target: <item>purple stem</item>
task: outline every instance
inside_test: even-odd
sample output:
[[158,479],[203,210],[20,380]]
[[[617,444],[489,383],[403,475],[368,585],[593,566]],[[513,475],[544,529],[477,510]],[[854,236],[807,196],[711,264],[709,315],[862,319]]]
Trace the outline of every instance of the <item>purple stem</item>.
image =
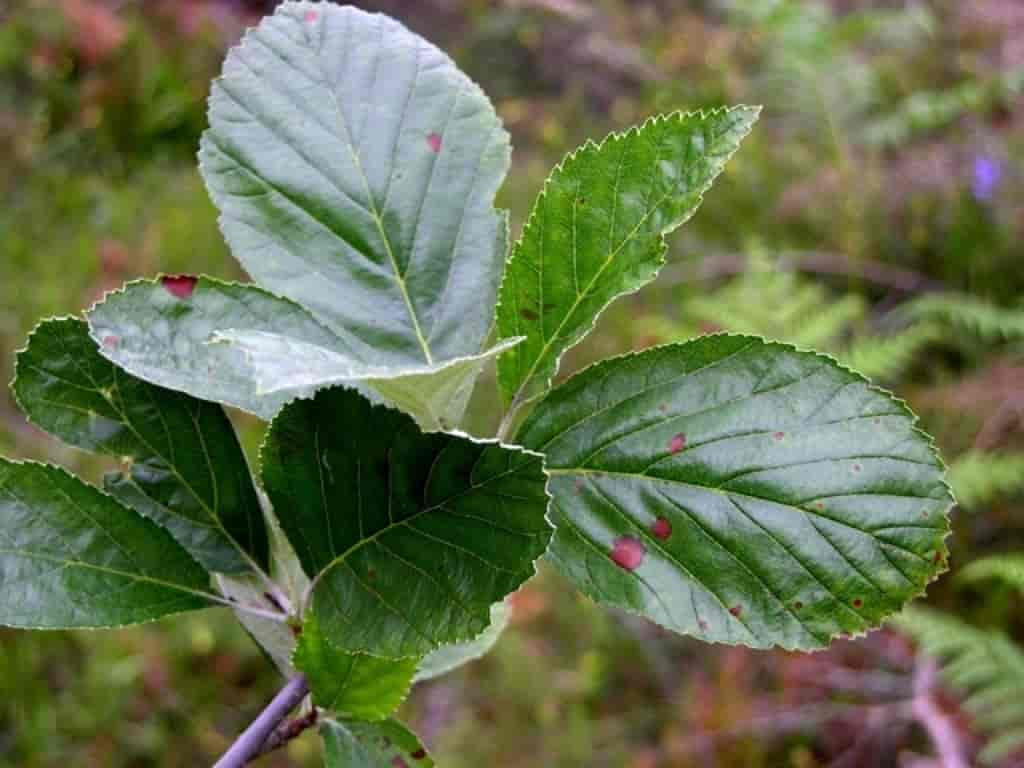
[[237,739],[213,768],[242,768],[251,760],[260,754],[261,748],[269,736],[288,714],[299,704],[309,691],[308,683],[304,675],[300,674],[287,683],[261,713]]

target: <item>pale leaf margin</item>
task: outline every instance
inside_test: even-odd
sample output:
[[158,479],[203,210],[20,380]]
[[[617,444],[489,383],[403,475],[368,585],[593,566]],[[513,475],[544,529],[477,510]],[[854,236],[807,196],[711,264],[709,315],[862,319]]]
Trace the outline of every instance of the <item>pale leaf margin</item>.
[[[785,350],[818,358],[865,384],[868,390],[888,398],[909,419],[911,433],[921,439],[934,459],[941,476],[940,482],[948,500],[943,516],[946,524],[941,547],[937,553],[939,559],[938,566],[927,580],[914,592],[908,595],[901,606],[888,615],[881,618],[877,624],[857,632],[832,635],[831,640],[839,638],[851,640],[863,637],[884,626],[917,599],[926,595],[927,588],[949,570],[950,553],[947,542],[952,532],[949,515],[956,504],[955,496],[947,478],[948,468],[937,448],[935,438],[918,426],[920,419],[906,401],[885,388],[875,384],[864,375],[845,365],[829,354],[766,338],[756,334],[737,334],[723,332],[706,335],[728,337],[742,336]],[[827,650],[829,643],[814,647],[789,646],[778,642],[753,646],[738,638],[735,642],[715,640],[715,644],[750,647],[760,650],[779,650],[811,653]],[[685,342],[671,342],[599,360],[575,372],[564,384],[596,367],[614,361],[627,359]],[[544,469],[549,478],[545,488],[549,499],[548,521],[558,530],[550,512],[554,497],[551,486],[554,477],[545,464]],[[661,624],[638,609],[625,605],[614,604],[616,609],[662,626]],[[596,604],[604,604],[601,600],[576,588]],[[552,560],[550,544],[545,558]],[[665,626],[666,630],[677,633],[675,629]]]
[[[647,281],[625,289],[614,295],[593,317],[588,325],[554,359],[552,372],[535,394],[524,396],[543,358],[543,353],[537,357],[514,393],[500,392],[507,409],[501,429],[508,430],[512,425],[515,414],[521,407],[537,400],[551,390],[553,381],[557,378],[563,355],[579,344],[590,334],[605,311],[620,298],[634,294],[656,280],[667,261],[668,247],[667,237],[690,220],[703,204],[704,198],[733,155],[724,160],[722,171],[714,175],[697,190],[697,200],[689,214],[660,233],[660,254],[655,263],[655,269]],[[502,284],[508,272],[508,266],[516,256],[523,239],[523,233],[534,224],[555,176],[563,171],[566,164],[585,151],[599,152],[611,141],[627,140],[651,125],[666,121],[697,117],[704,120],[711,115],[728,113],[739,110],[751,110],[754,118],[738,138],[737,149],[756,124],[762,110],[762,105],[737,104],[729,107],[692,110],[678,110],[649,117],[643,122],[620,132],[613,131],[598,141],[587,139],[583,144],[566,154],[549,173],[536,199],[517,239],[508,250]],[[502,290],[499,284],[498,307],[502,304]],[[550,345],[545,343],[545,352]],[[564,317],[558,327],[566,321]]]

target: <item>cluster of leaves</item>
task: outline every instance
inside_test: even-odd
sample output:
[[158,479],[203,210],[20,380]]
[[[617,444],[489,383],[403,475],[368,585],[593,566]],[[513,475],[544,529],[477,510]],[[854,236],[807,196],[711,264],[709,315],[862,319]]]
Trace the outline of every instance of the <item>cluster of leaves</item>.
[[[665,236],[688,219],[756,119],[758,110],[744,107],[664,116],[571,153],[551,174],[507,260],[507,216],[492,203],[509,165],[509,140],[487,98],[444,54],[388,18],[330,4],[287,1],[232,50],[213,89],[199,163],[231,250],[256,284],[175,275],[129,284],[78,317],[45,321],[18,357],[14,394],[33,423],[73,446],[122,460],[99,491],[55,467],[0,460],[0,623],[29,628],[120,626],[215,604],[230,606],[284,674],[305,673],[315,705],[329,714],[321,728],[330,765],[430,764],[422,745],[390,716],[412,684],[480,654],[500,629],[502,599],[528,579],[543,554],[586,595],[705,640],[758,647],[821,648],[837,635],[864,633],[915,596],[944,568],[949,496],[936,453],[905,405],[829,358],[751,336],[716,335],[604,361],[551,389],[562,355],[585,336],[608,303],[651,282],[665,261]],[[482,368],[495,357],[504,416],[496,439],[479,440],[457,431]],[[269,419],[257,487],[223,406]]]

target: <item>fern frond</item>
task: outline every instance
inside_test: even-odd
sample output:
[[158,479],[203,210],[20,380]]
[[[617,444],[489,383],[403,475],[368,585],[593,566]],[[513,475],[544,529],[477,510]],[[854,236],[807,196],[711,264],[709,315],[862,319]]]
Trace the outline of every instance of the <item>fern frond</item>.
[[794,273],[755,268],[734,278],[714,292],[691,298],[683,307],[683,320],[689,324],[701,328],[713,327],[733,332],[759,335],[788,342],[800,347],[826,349],[833,346],[849,327],[863,318],[866,312],[865,302],[859,295],[849,294],[835,298],[821,285]]
[[924,608],[912,607],[906,609],[890,623],[915,640],[921,649],[939,662],[942,676],[949,686],[964,696],[961,707],[973,717],[976,726],[990,738],[979,758],[984,764],[991,764],[1024,747],[1024,700],[1019,693],[1024,687],[1024,652],[1003,632],[975,628],[951,616]]
[[863,336],[853,339],[843,352],[838,355],[844,364],[870,378],[885,380],[892,380],[904,371],[923,348],[938,338],[940,333],[938,326],[931,323],[921,323],[907,328],[897,333],[886,336]]
[[910,303],[907,308],[908,317],[937,322],[954,329],[968,332],[983,341],[994,342],[1024,339],[1024,308],[1004,308],[971,296],[952,294],[936,294],[923,297]]
[[1000,454],[971,451],[959,456],[949,468],[947,479],[961,507],[970,510],[979,508],[999,498],[1024,492],[1024,454]]
[[957,581],[963,583],[971,583],[991,579],[996,580],[1016,590],[1024,592],[1024,552],[989,555],[973,561],[959,571],[956,577]]
[[970,80],[943,90],[919,91],[909,96],[903,104],[884,116],[868,124],[864,136],[867,143],[874,146],[895,146],[904,144],[917,135],[939,130],[967,114],[979,114],[1009,103],[1024,90],[1024,67],[1019,67],[988,81]]

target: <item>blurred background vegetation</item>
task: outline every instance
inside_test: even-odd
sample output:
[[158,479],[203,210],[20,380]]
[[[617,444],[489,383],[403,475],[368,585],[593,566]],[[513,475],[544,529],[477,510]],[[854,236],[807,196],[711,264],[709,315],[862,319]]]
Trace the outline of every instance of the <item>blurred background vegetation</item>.
[[[513,621],[492,656],[415,691],[405,711],[446,766],[751,766],[936,766],[934,737],[915,707],[926,699],[974,764],[1024,765],[1024,553],[1024,3],[1014,0],[374,0],[355,4],[394,15],[447,50],[492,95],[518,150],[501,200],[521,223],[549,168],[573,146],[661,111],[745,102],[766,105],[761,123],[673,247],[661,280],[608,311],[566,370],[606,355],[719,330],[754,332],[827,351],[909,400],[948,458],[957,499],[950,574],[931,588],[927,603],[885,630],[809,657],[703,645],[589,604],[548,571],[513,598]],[[238,0],[0,0],[0,379],[10,380],[15,352],[39,317],[76,312],[127,279],[163,271],[243,277],[224,246],[194,163],[209,84],[229,44],[276,3]],[[31,634],[0,630],[0,767],[209,765],[281,682],[229,615],[213,610],[128,631]],[[0,396],[0,452],[98,470],[27,426],[9,395]],[[309,734],[264,761],[266,765],[318,765],[318,741]],[[250,445],[259,439],[258,424],[241,422]]]

